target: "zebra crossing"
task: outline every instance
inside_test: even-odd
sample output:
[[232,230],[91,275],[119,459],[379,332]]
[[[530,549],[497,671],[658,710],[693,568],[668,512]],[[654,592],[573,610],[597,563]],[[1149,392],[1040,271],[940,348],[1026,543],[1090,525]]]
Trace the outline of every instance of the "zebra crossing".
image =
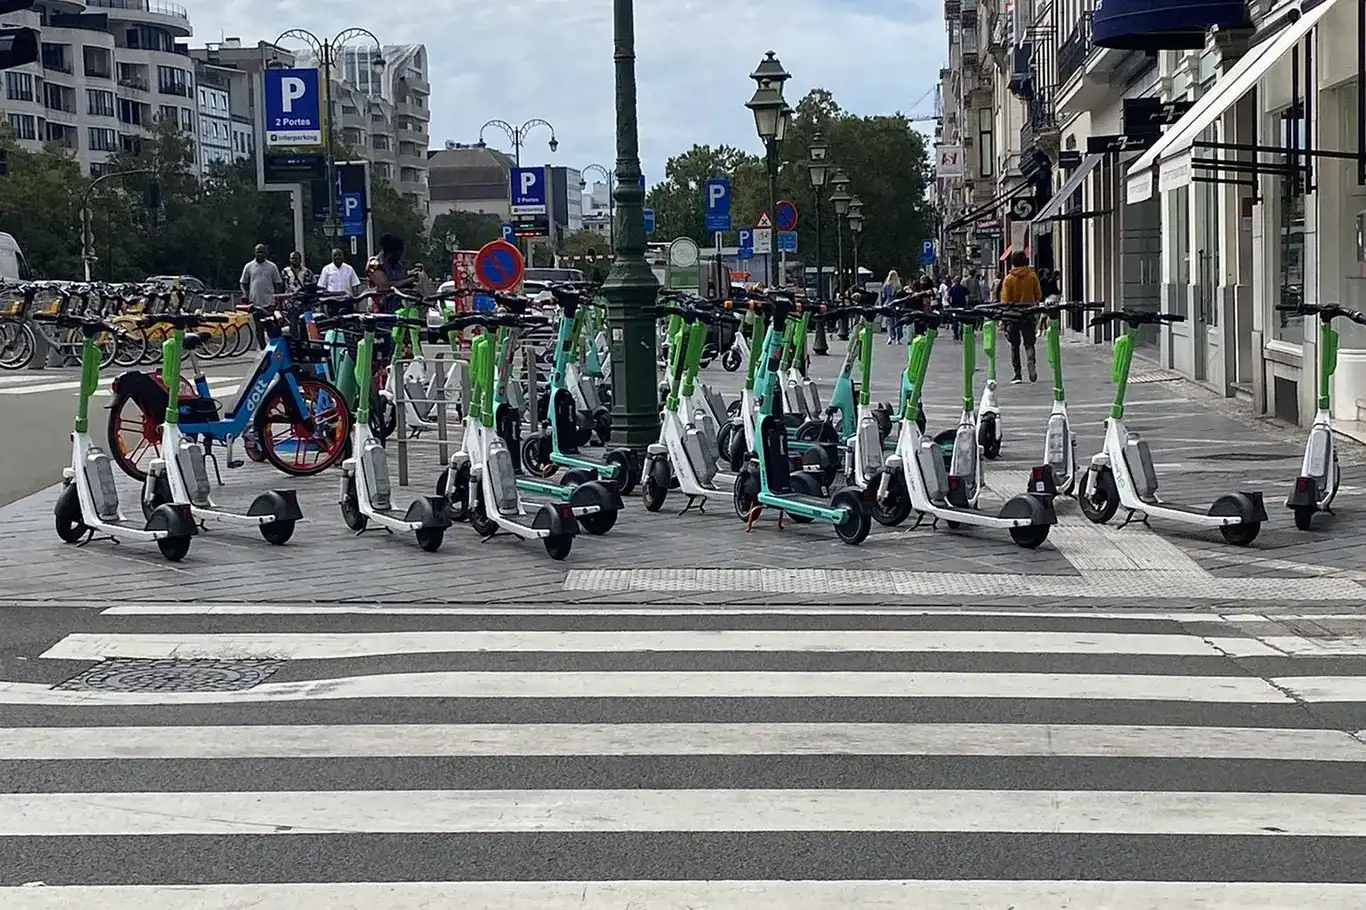
[[148,604],[78,612],[0,678],[0,906],[8,910],[139,907],[148,910],[463,908],[483,910],[950,908],[1366,908],[1366,733],[1366,638],[1353,630],[1354,616],[1075,611],[696,607],[514,608]]
[[[80,388],[79,370],[68,368],[0,373],[0,396],[23,396],[67,392],[74,396]],[[234,366],[204,371],[216,398],[228,398],[238,392],[244,376],[252,368],[250,363],[242,362]],[[94,397],[108,397],[112,395],[111,387],[117,374],[124,371],[110,368],[101,379]]]

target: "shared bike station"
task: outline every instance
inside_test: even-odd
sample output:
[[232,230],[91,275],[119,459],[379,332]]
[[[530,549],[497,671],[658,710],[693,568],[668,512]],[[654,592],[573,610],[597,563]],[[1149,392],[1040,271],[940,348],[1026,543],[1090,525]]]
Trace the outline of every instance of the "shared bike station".
[[[640,452],[612,443],[610,313],[592,285],[553,285],[531,297],[501,279],[486,312],[460,306],[460,292],[423,296],[396,289],[332,298],[311,289],[272,309],[240,305],[233,313],[195,312],[172,294],[148,311],[109,316],[85,305],[30,315],[44,338],[63,338],[77,353],[81,372],[71,453],[54,509],[57,536],[74,546],[101,539],[153,544],[168,561],[185,559],[193,543],[227,535],[279,547],[304,535],[344,532],[393,548],[406,539],[426,552],[532,542],[554,561],[622,539],[622,512],[638,511],[641,521],[727,522],[816,540],[822,527],[844,544],[859,545],[879,526],[992,536],[1026,549],[1041,547],[1060,518],[1212,531],[1237,547],[1252,544],[1269,518],[1261,491],[1221,490],[1207,507],[1164,500],[1149,441],[1128,425],[1126,400],[1135,342],[1143,326],[1180,321],[1177,315],[1077,303],[928,310],[918,296],[885,300],[861,292],[837,306],[786,290],[757,291],[734,287],[716,299],[664,289],[657,299],[661,430],[658,440]],[[1308,435],[1299,477],[1287,477],[1285,505],[1302,531],[1331,510],[1341,481],[1329,399],[1339,320],[1366,324],[1366,315],[1337,306],[1299,304],[1290,309],[1319,319],[1318,413]],[[1114,330],[1113,396],[1098,452],[1079,452],[1064,385],[1062,324],[1080,318]],[[1052,391],[1052,409],[1032,427],[996,386],[996,338],[1016,320],[1038,320]],[[296,479],[332,472],[335,506],[303,508],[295,489],[258,475],[248,496],[217,497],[224,475],[251,462]],[[234,403],[217,399],[199,361],[234,348],[245,333],[259,349]],[[811,376],[806,338],[820,320],[847,323],[850,340],[827,390]],[[940,426],[926,421],[927,376],[942,333],[952,331],[961,369],[959,398],[928,403]],[[898,357],[894,400],[878,401],[873,389],[873,356]],[[121,368],[110,384],[107,427],[91,431],[92,402],[110,366]],[[1011,490],[988,484],[987,464],[1028,461]],[[911,329],[904,349],[874,343],[880,326],[892,320]],[[109,291],[63,289],[68,300],[111,299]],[[136,494],[120,496],[116,470],[136,482]],[[710,364],[729,391],[707,382]]]

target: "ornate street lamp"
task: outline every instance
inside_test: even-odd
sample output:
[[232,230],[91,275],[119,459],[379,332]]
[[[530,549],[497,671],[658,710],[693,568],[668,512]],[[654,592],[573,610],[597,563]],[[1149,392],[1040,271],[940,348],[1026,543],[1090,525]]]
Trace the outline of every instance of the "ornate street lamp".
[[837,292],[842,294],[845,288],[843,233],[844,217],[847,213],[852,196],[848,191],[851,182],[842,170],[837,170],[830,182],[833,191],[830,199],[836,215],[837,229],[837,267],[836,278]]
[[[782,96],[783,84],[792,77],[785,70],[773,51],[769,51],[750,76],[756,83],[756,92],[745,105],[753,113],[757,133],[765,145],[769,190],[769,214],[773,214],[777,203],[777,183],[779,163],[778,144],[785,135],[791,120],[790,108]],[[768,258],[769,284],[774,286],[776,271],[773,267],[773,255],[770,251]]]
[[863,202],[855,195],[850,203],[847,218],[849,228],[851,232],[852,247],[853,283],[856,287],[859,283],[859,237],[863,229],[864,222],[863,209]]
[[534,118],[527,121],[520,126],[515,126],[508,122],[500,119],[489,120],[481,126],[477,143],[477,147],[482,148],[486,147],[483,135],[485,130],[490,127],[495,127],[507,135],[514,148],[514,158],[516,166],[521,167],[520,156],[521,149],[525,142],[527,133],[537,127],[546,127],[552,135],[547,146],[552,153],[557,151],[559,143],[555,133],[554,126],[544,119]]
[[[581,174],[586,174],[591,171],[601,173],[606,181],[608,192],[609,224],[609,247],[612,246],[615,236],[614,216],[615,212],[614,191],[615,172],[611,171],[599,164],[591,164],[581,169]],[[581,178],[579,186],[581,190],[587,189],[587,182]]]

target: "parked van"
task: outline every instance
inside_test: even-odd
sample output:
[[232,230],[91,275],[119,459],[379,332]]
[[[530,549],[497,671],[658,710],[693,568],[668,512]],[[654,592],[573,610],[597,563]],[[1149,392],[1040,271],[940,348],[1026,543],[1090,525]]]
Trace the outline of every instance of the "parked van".
[[9,233],[0,233],[0,280],[11,282],[19,282],[21,275],[21,264],[26,271],[27,267],[21,250],[16,240]]

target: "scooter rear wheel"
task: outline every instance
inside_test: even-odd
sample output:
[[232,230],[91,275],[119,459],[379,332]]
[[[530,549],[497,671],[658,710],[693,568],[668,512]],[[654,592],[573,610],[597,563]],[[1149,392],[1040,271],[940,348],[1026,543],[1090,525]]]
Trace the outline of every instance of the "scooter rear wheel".
[[282,546],[292,538],[297,522],[290,520],[279,520],[260,525],[258,530],[264,540],[273,545]]
[[831,502],[831,507],[844,509],[845,513],[844,519],[835,526],[836,534],[842,542],[852,545],[859,545],[869,536],[872,522],[870,512],[862,500],[862,491],[849,487],[836,493]]
[[191,543],[191,538],[187,536],[164,537],[157,540],[158,548],[163,557],[172,562],[179,562],[188,554]]
[[547,553],[554,560],[561,561],[567,558],[571,552],[574,536],[566,534],[548,536],[542,540]]
[[1031,525],[1019,527],[1010,527],[1009,532],[1013,542],[1025,549],[1035,549],[1045,542],[1049,534],[1050,526],[1045,524],[1043,525]]
[[604,510],[593,514],[581,516],[578,520],[579,524],[582,529],[595,536],[601,536],[609,532],[616,523],[619,514],[618,510]]
[[1293,509],[1294,521],[1297,529],[1303,531],[1311,530],[1313,517],[1318,510],[1313,506],[1298,506]]
[[440,527],[420,528],[415,531],[416,540],[423,551],[431,553],[438,551],[442,545],[444,538],[444,528]]
[[1227,543],[1237,546],[1248,546],[1253,543],[1259,534],[1261,522],[1245,522],[1237,524],[1221,526],[1220,530],[1223,537]]

